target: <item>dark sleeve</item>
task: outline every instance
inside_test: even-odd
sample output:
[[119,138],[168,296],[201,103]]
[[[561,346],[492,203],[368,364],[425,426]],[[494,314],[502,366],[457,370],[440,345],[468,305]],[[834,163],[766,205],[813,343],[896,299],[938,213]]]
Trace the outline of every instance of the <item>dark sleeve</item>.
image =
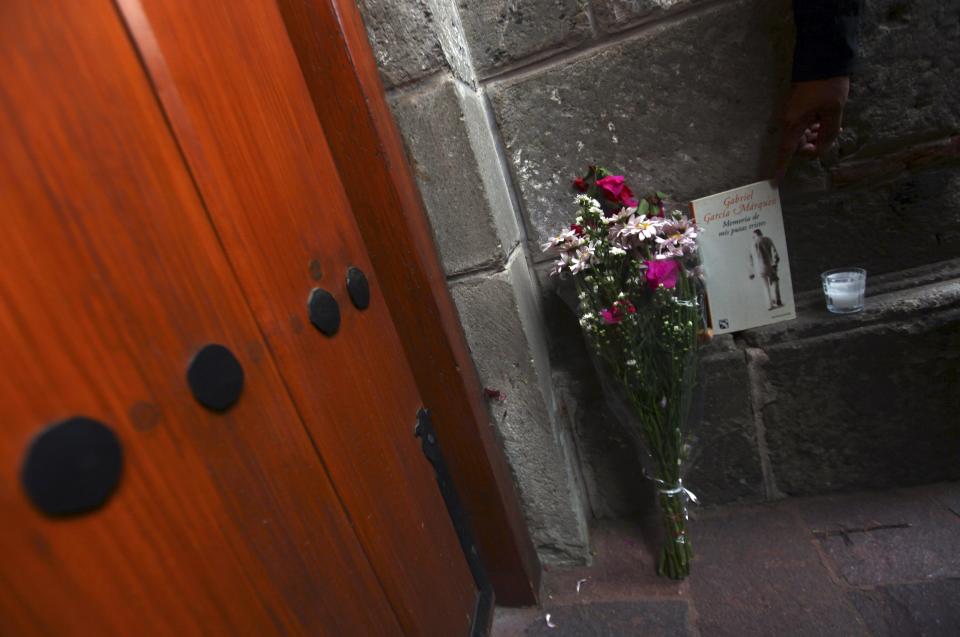
[[859,40],[859,23],[863,0],[794,0],[793,7],[797,33],[793,69],[793,81],[808,81],[849,75],[854,66]]

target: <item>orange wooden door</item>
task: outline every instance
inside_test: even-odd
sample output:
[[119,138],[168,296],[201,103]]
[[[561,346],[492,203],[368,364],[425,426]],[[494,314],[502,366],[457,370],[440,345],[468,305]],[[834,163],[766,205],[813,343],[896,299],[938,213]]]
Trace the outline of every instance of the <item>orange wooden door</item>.
[[[0,6],[0,344],[5,378],[0,387],[0,634],[208,634],[465,635],[471,623],[477,593],[431,471],[412,433],[419,397],[279,15],[270,0],[241,0],[228,3],[146,0],[15,0]],[[104,507],[83,515],[51,519],[32,506],[19,483],[25,450],[43,427],[79,414],[108,424],[123,445],[124,467],[119,486]],[[205,410],[190,394],[185,373],[192,356],[206,343],[222,343],[244,367],[244,389],[237,404],[222,413]],[[335,336],[322,335],[307,319],[307,294],[319,285],[338,301],[342,321]],[[351,265],[365,271],[370,285],[370,307],[357,310],[348,297],[344,278]]]

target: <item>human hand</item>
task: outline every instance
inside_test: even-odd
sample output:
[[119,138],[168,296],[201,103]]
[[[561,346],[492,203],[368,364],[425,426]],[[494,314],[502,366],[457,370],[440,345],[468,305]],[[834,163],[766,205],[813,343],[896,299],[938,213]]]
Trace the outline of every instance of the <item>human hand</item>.
[[839,135],[842,115],[849,93],[849,77],[844,76],[818,80],[799,82],[794,83],[788,96],[783,110],[781,138],[773,180],[777,185],[785,175],[791,157],[798,152],[806,156],[823,155],[833,144]]

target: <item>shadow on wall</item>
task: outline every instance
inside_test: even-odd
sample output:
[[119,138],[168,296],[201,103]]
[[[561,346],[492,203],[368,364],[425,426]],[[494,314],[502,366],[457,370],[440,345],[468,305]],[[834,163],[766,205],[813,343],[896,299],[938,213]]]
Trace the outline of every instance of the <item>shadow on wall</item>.
[[866,183],[857,188],[800,196],[785,193],[783,206],[794,289],[798,291],[819,289],[819,273],[835,267],[865,267],[873,276],[960,257],[960,173],[955,169],[946,168],[914,174],[904,174],[884,183]]
[[546,275],[540,279],[544,294],[543,309],[547,328],[556,394],[567,408],[591,512],[594,518],[615,518],[629,516],[652,509],[654,493],[645,479],[637,459],[639,451],[626,429],[608,407],[577,318],[570,304],[576,302],[572,281],[560,281],[556,276],[546,279]]

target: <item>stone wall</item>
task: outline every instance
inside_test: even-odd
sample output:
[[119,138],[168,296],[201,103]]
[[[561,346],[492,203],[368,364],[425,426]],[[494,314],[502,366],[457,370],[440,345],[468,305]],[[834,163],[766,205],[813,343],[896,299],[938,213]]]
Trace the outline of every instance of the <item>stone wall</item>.
[[[586,519],[630,514],[646,505],[630,442],[605,404],[574,318],[537,245],[572,214],[569,180],[589,163],[601,163],[645,187],[667,190],[680,202],[769,176],[778,137],[777,112],[788,87],[793,28],[789,0],[359,0],[390,101],[403,136],[481,379],[490,391],[490,412],[513,469],[532,534],[543,558],[550,562],[583,561],[590,555]],[[960,101],[951,89],[960,85],[960,6],[957,2],[867,0],[860,68],[855,76],[839,148],[822,161],[795,162],[782,191],[799,320],[716,340],[704,353],[696,452],[688,481],[708,503],[777,498],[786,495],[960,478],[960,362]],[[820,306],[818,272],[843,265],[860,265],[870,270],[868,311],[852,318],[829,316]]]

